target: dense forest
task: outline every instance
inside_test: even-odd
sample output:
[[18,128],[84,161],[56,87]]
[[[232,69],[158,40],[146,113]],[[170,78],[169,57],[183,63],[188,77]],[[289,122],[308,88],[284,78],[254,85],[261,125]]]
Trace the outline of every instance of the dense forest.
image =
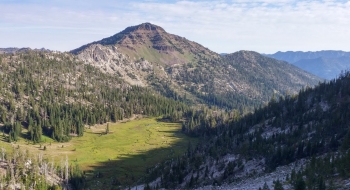
[[[204,138],[202,142],[195,146],[189,145],[187,153],[175,160],[166,162],[161,165],[149,170],[150,174],[150,182],[160,175],[160,182],[153,183],[153,187],[176,188],[176,187],[189,188],[213,183],[217,184],[242,180],[235,175],[244,169],[244,164],[251,160],[259,160],[263,166],[263,172],[272,172],[279,166],[286,165],[301,159],[312,159],[305,169],[293,173],[287,181],[297,189],[323,189],[327,186],[332,186],[333,181],[349,177],[350,165],[349,155],[350,113],[350,72],[344,72],[337,80],[321,83],[314,88],[303,88],[298,95],[279,97],[273,97],[267,106],[255,110],[254,112],[241,117],[237,114],[232,113],[225,117],[221,114],[214,117],[203,112],[193,113],[189,120],[183,124],[183,131]],[[221,175],[214,177],[210,174],[208,167],[215,163],[221,166]],[[238,159],[231,162],[225,162],[220,159],[228,155],[237,155]]]

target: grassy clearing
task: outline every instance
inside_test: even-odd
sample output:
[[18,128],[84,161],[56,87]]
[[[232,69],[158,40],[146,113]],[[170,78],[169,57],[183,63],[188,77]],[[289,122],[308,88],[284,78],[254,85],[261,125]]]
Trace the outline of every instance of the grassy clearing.
[[[70,142],[64,143],[58,143],[47,137],[43,139],[44,143],[34,145],[29,143],[22,139],[13,146],[17,147],[19,145],[21,148],[28,149],[33,153],[42,152],[48,159],[54,159],[58,164],[67,154],[70,161],[79,164],[81,168],[87,172],[89,185],[94,189],[108,188],[119,183],[122,185],[130,185],[135,184],[137,180],[145,176],[146,169],[166,159],[174,157],[183,154],[187,147],[189,141],[196,142],[196,139],[187,137],[179,131],[181,125],[177,123],[158,122],[156,118],[143,118],[142,119],[119,123],[109,123],[109,134],[105,134],[107,124],[92,127],[86,130],[83,137],[74,137]],[[5,143],[7,147],[10,145]]]

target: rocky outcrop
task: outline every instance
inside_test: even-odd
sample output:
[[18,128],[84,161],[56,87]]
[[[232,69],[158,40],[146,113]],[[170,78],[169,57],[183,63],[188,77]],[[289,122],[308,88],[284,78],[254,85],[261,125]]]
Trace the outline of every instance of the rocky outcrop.
[[118,51],[118,47],[114,46],[105,46],[98,44],[94,44],[86,48],[77,55],[79,59],[85,63],[101,69],[104,72],[118,75],[126,81],[134,85],[145,86],[148,84],[144,80],[143,76],[148,75],[149,72],[153,70],[153,65],[146,60],[139,60],[134,62],[129,59],[129,56],[123,54]]

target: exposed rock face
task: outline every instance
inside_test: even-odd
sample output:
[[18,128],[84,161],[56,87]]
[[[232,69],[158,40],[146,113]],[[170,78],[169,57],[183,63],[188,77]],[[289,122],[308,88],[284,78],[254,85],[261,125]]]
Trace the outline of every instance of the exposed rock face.
[[146,60],[140,60],[136,62],[132,62],[127,55],[125,55],[119,52],[117,47],[111,45],[105,46],[98,44],[93,44],[87,48],[79,54],[77,55],[79,59],[86,63],[94,66],[100,68],[104,72],[114,74],[118,74],[122,78],[130,83],[134,85],[145,86],[146,84],[143,79],[142,76],[149,71],[153,70],[153,65]]

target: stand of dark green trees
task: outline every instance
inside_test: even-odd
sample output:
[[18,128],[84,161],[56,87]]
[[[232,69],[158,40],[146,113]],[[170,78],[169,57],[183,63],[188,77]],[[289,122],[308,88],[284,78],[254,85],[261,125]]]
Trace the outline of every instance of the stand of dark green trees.
[[[209,116],[203,112],[195,112],[189,115],[187,120],[183,125],[183,132],[201,137],[202,141],[195,146],[189,146],[187,153],[173,161],[168,161],[157,167],[149,170],[150,182],[157,176],[161,176],[161,181],[157,186],[167,188],[175,188],[184,181],[184,177],[191,173],[200,173],[205,172],[201,165],[212,160],[216,160],[228,154],[239,155],[246,160],[257,158],[264,160],[265,172],[274,171],[276,167],[288,164],[303,158],[309,159],[322,156],[328,153],[337,153],[334,158],[318,159],[315,167],[315,161],[296,177],[290,181],[296,189],[310,188],[314,187],[322,189],[331,183],[325,181],[336,177],[349,178],[350,119],[350,72],[343,72],[339,78],[325,83],[321,83],[314,88],[303,88],[298,95],[282,97],[278,99],[274,97],[266,106],[255,110],[255,111],[240,118],[231,116]],[[239,170],[239,163],[234,163],[227,165],[223,165],[225,171],[223,175],[215,180],[211,180],[213,184],[223,181],[235,181],[234,172]],[[190,188],[203,181],[210,181],[209,178],[196,179],[196,174],[188,187]]]

